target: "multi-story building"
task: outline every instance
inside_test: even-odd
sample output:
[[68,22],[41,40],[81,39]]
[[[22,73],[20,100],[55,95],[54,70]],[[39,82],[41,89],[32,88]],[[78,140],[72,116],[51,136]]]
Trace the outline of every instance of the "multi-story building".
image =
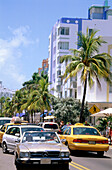
[[[88,18],[62,18],[57,21],[53,28],[51,33],[49,37],[49,70],[48,75],[50,84],[49,89],[50,89],[54,88],[55,90],[51,92],[56,96],[67,98],[65,97],[73,97],[77,99],[82,99],[83,91],[83,86],[80,79],[80,73],[78,73],[76,77],[72,78],[71,78],[65,83],[61,80],[60,76],[64,74],[66,66],[69,63],[63,62],[65,63],[60,64],[60,56],[71,54],[69,49],[77,49],[79,48],[77,44],[78,40],[78,36],[77,33],[81,32],[85,34],[86,34],[86,30],[88,26],[89,30],[89,32],[91,32],[93,28],[95,30],[99,30],[96,35],[99,36],[99,35],[103,37],[103,38],[107,43],[101,46],[99,50],[99,53],[105,52],[110,54],[111,56],[112,54],[112,9],[108,6],[108,2],[109,1],[105,0],[104,5],[93,5],[89,8],[88,13]],[[102,89],[99,89],[95,80],[92,89],[90,89],[88,85],[86,99],[90,104],[96,103],[99,104],[98,107],[108,107],[112,106],[112,86],[108,85],[103,79],[101,79],[101,83]],[[102,106],[101,105],[100,103],[102,103]]]
[[12,99],[13,95],[14,97],[15,91],[9,89],[2,86],[2,81],[0,81],[0,98],[3,97],[7,98],[8,97]]
[[42,68],[38,68],[38,72],[40,76],[42,71],[45,73],[43,74],[48,74],[48,57],[46,60],[45,58],[42,62]]

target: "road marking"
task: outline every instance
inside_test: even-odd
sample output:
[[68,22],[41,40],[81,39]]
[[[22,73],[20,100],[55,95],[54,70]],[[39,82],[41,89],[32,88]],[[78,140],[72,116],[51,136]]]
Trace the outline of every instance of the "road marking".
[[[72,162],[70,163],[71,166],[74,166],[76,168],[80,170],[86,169],[85,170],[91,170],[81,165],[74,162]],[[84,168],[82,169],[82,168]]]
[[83,169],[76,166],[70,163],[69,162],[70,165],[76,168],[76,169],[83,170]]

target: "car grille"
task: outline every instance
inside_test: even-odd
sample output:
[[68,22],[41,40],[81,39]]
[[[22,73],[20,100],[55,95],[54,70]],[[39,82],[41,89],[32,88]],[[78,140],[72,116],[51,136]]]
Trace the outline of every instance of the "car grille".
[[44,152],[31,152],[30,154],[30,158],[45,158],[43,157],[52,158],[59,158],[60,152],[58,151],[48,151]]

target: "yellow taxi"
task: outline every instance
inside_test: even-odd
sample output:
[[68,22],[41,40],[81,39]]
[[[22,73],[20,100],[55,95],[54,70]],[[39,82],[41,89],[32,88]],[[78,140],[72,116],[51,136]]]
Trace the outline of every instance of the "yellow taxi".
[[70,150],[71,152],[76,150],[89,151],[98,152],[96,153],[100,156],[102,156],[104,155],[104,151],[108,151],[109,147],[108,140],[108,138],[102,137],[100,133],[95,127],[91,126],[86,126],[80,123],[77,123],[77,124],[69,126],[64,130],[62,135],[59,135],[60,139],[65,139],[67,140],[63,140]]
[[0,145],[2,143],[2,139],[4,134],[8,129],[10,127],[16,125],[21,125],[26,123],[22,122],[15,122],[13,123],[7,123],[3,125],[2,126],[0,130]]

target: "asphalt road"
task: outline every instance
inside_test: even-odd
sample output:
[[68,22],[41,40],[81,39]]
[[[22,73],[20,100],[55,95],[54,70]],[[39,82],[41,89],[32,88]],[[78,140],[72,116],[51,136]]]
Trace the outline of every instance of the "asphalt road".
[[[70,164],[70,170],[112,170],[112,146],[111,149],[107,152],[106,152],[104,157],[100,158],[98,157],[96,153],[86,153],[81,152],[78,154],[76,154],[72,156],[71,155],[72,161]],[[0,150],[0,170],[16,170],[16,168],[14,164],[14,155],[11,153],[7,154],[3,154],[2,151],[1,147]]]

